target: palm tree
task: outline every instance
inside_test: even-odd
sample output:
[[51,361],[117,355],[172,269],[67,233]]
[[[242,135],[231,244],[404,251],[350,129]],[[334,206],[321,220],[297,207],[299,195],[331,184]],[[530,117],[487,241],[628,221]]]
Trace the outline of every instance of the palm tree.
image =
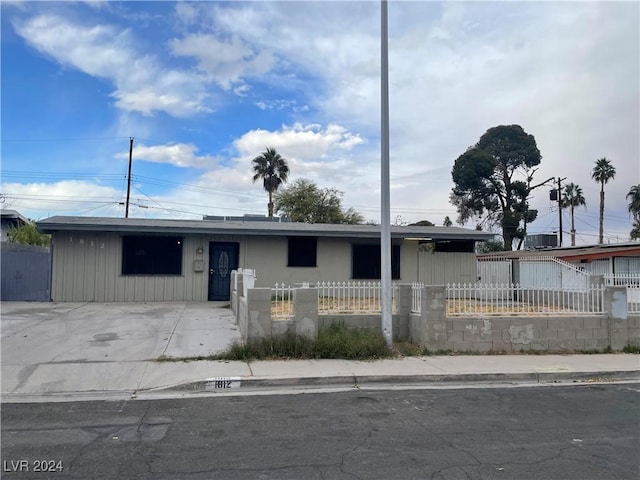
[[604,186],[607,182],[615,177],[616,171],[610,161],[603,157],[603,158],[597,160],[592,171],[592,179],[601,184],[600,197],[599,226],[599,243],[603,244],[603,233],[604,211],[604,201],[605,199]]
[[640,239],[640,184],[631,187],[625,198],[629,200],[628,209],[634,218],[634,222],[632,226],[632,230],[630,234],[630,239]]
[[629,200],[628,209],[634,218],[635,219],[640,219],[640,184],[631,187],[629,191],[626,196],[626,199]]
[[253,174],[253,182],[255,183],[258,179],[262,179],[264,188],[269,194],[268,210],[268,216],[273,217],[273,201],[272,197],[282,183],[286,183],[289,172],[289,168],[286,160],[277,152],[275,148],[267,148],[266,151],[252,160]]
[[575,231],[574,212],[574,208],[578,206],[585,206],[586,202],[582,190],[580,186],[573,183],[570,183],[565,186],[563,194],[562,203],[563,208],[570,208],[571,220],[571,246],[575,246]]

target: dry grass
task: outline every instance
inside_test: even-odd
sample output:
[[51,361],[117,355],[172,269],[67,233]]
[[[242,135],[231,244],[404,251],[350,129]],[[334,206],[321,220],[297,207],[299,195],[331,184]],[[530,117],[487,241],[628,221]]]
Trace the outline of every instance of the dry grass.
[[[379,313],[381,310],[380,299],[376,297],[350,298],[320,297],[318,306],[319,314],[346,314],[369,313]],[[272,318],[280,318],[293,316],[294,312],[293,307],[293,301],[279,300],[276,302],[272,300],[271,307],[271,312]],[[395,312],[396,303],[394,298],[392,307]]]

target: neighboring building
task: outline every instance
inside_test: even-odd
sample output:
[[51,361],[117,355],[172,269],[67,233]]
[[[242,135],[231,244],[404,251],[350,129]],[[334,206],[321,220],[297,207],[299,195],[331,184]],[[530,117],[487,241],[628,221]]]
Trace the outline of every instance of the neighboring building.
[[[526,281],[522,277],[513,279],[513,273],[506,273],[517,271],[511,267],[516,259],[521,264],[525,263],[543,265],[538,261],[548,258],[556,259],[559,263],[569,264],[573,270],[592,275],[640,275],[640,242],[625,242],[627,243],[603,244],[588,246],[547,248],[536,250],[527,250],[500,252],[478,255],[479,273],[483,281],[500,283],[505,282],[522,283]],[[507,265],[503,262],[492,262],[492,260],[512,260]]]
[[8,241],[7,233],[11,227],[15,227],[29,223],[29,220],[18,212],[14,210],[8,210],[2,209],[0,212],[0,226],[1,230],[0,237],[0,241]]
[[[326,281],[375,280],[380,278],[380,227],[375,225],[311,224],[304,223],[255,221],[131,219],[94,217],[68,217],[56,216],[37,222],[39,231],[52,234],[52,274],[51,295],[53,301],[190,301],[227,300],[230,296],[230,271],[238,267],[256,270],[256,287],[271,287],[277,282],[294,283]],[[455,227],[392,226],[392,272],[396,282],[411,282],[433,277],[431,270],[446,270],[440,275],[451,275],[457,270],[475,280],[475,242],[493,239],[493,234]],[[455,259],[455,267],[448,269],[442,267],[442,258]],[[426,243],[433,245],[428,250],[422,246]]]
[[613,274],[640,274],[640,242],[626,242],[613,244],[602,244],[587,246],[544,248],[539,250],[527,250],[500,252],[478,255],[479,260],[491,258],[515,259],[545,257],[553,257],[576,266],[588,273],[600,275]]

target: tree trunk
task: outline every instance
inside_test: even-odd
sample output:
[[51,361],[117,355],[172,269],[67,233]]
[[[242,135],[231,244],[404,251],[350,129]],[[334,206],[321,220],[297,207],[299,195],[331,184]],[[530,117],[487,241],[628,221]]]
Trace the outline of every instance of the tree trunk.
[[600,193],[600,199],[599,222],[599,244],[603,244],[603,231],[604,209],[604,205],[605,197],[604,190],[604,186],[603,184]]
[[268,192],[269,196],[268,209],[268,217],[273,217],[273,210],[272,193],[270,189]]
[[503,232],[502,234],[504,242],[504,250],[507,251],[512,251],[513,249],[513,238],[514,238],[510,233],[509,234],[507,229],[503,227]]

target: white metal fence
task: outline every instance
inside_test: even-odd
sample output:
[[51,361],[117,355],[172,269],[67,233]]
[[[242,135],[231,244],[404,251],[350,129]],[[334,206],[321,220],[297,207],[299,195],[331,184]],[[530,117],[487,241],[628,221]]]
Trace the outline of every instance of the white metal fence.
[[589,273],[577,266],[551,256],[537,256],[535,257],[519,258],[517,271],[512,260],[501,257],[482,257],[477,260],[477,269],[479,281],[484,284],[505,284],[518,283],[521,287],[556,289],[587,289],[590,283]]
[[272,319],[283,319],[292,317],[294,314],[293,293],[294,287],[280,283],[276,283],[274,287],[271,290],[271,315]]
[[413,282],[412,285],[412,300],[411,313],[421,313],[421,297],[422,291],[424,284],[420,282]]
[[533,288],[516,285],[504,284],[500,285],[484,284],[453,284],[447,286],[447,315],[452,316],[485,315],[537,315],[541,314],[568,315],[583,315],[604,313],[603,309],[604,299],[604,286],[599,284],[588,288],[566,289],[551,289]]
[[604,278],[605,285],[610,286],[625,286],[627,291],[627,307],[628,313],[640,314],[640,274],[614,274],[612,275],[605,275]]
[[[365,281],[349,281],[345,282],[321,282],[317,284],[318,294],[318,304],[319,314],[375,314],[381,312],[381,282]],[[394,282],[392,286],[392,310],[395,314],[397,310],[397,286]]]
[[[346,281],[344,282],[321,282],[313,286],[318,289],[318,314],[322,315],[339,314],[377,314],[381,312],[381,283],[370,281],[359,282],[355,281]],[[293,293],[296,287],[277,282],[271,290],[271,314],[273,319],[286,319],[294,316]],[[397,296],[398,288],[395,282],[392,286],[392,312],[397,314]]]
[[522,287],[535,288],[560,289],[587,289],[589,286],[589,274],[576,266],[551,256],[543,256],[539,257],[523,258],[519,261],[520,276],[519,274],[519,283]]

